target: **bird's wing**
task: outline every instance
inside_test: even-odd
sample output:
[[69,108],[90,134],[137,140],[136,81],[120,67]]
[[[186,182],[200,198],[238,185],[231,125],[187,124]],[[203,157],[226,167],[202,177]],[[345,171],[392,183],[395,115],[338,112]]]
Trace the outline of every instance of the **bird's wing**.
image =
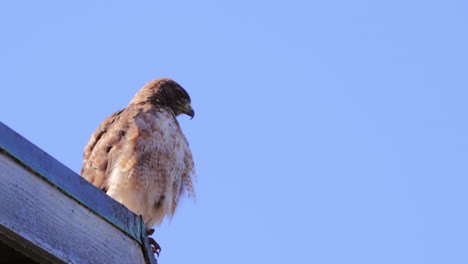
[[127,116],[126,109],[123,109],[114,113],[103,121],[90,138],[84,150],[84,158],[81,172],[81,176],[83,177],[97,187],[103,189],[108,174],[107,172],[113,155],[122,143],[122,139],[126,132],[127,124],[126,118]]

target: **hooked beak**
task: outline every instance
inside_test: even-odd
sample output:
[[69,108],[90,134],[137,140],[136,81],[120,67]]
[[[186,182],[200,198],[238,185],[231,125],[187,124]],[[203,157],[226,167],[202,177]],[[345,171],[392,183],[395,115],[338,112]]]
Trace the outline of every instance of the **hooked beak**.
[[195,114],[195,111],[190,107],[184,111],[184,113],[191,117],[192,120]]

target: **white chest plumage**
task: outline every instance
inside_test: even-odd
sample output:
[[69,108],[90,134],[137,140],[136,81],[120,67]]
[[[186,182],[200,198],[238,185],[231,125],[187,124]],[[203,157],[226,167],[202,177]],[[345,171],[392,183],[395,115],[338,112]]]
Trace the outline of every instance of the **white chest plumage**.
[[[100,155],[107,155],[107,162],[101,187],[106,190],[107,194],[124,205],[137,214],[142,215],[147,227],[151,227],[160,224],[165,216],[172,217],[176,209],[180,196],[186,191],[190,197],[194,195],[192,180],[194,173],[194,166],[191,152],[186,139],[182,132],[178,123],[173,114],[163,109],[157,109],[153,107],[128,107],[116,117],[108,128],[106,133],[99,138],[93,150]],[[111,137],[119,134],[119,138],[112,146],[99,144],[99,141],[106,141],[106,136]],[[106,148],[106,154],[101,150]]]

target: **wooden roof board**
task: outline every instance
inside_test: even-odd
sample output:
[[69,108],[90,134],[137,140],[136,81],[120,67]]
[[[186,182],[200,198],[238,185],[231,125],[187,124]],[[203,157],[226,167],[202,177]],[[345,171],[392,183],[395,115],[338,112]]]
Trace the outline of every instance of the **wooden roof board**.
[[111,198],[65,166],[14,131],[0,122],[0,151],[5,153],[20,163],[27,169],[38,175],[68,196],[72,198],[132,238],[141,245],[146,259],[148,263],[156,263],[154,256],[151,252],[145,232],[145,227],[141,217],[137,216],[122,205]]

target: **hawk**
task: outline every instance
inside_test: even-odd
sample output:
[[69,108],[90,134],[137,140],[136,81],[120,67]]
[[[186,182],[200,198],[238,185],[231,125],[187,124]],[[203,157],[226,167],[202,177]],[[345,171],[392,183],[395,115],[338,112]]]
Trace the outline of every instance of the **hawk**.
[[[127,107],[106,118],[92,135],[84,150],[84,158],[81,171],[81,176],[138,215],[142,216],[149,233],[153,233],[152,226],[160,224],[165,216],[172,218],[177,207],[180,197],[186,192],[190,198],[195,196],[193,184],[194,174],[194,163],[189,145],[176,118],[179,114],[186,114],[193,119],[195,113],[191,106],[191,100],[189,94],[176,82],[168,78],[161,78],[149,82],[140,90],[136,94]],[[156,249],[161,250],[156,242]]]

